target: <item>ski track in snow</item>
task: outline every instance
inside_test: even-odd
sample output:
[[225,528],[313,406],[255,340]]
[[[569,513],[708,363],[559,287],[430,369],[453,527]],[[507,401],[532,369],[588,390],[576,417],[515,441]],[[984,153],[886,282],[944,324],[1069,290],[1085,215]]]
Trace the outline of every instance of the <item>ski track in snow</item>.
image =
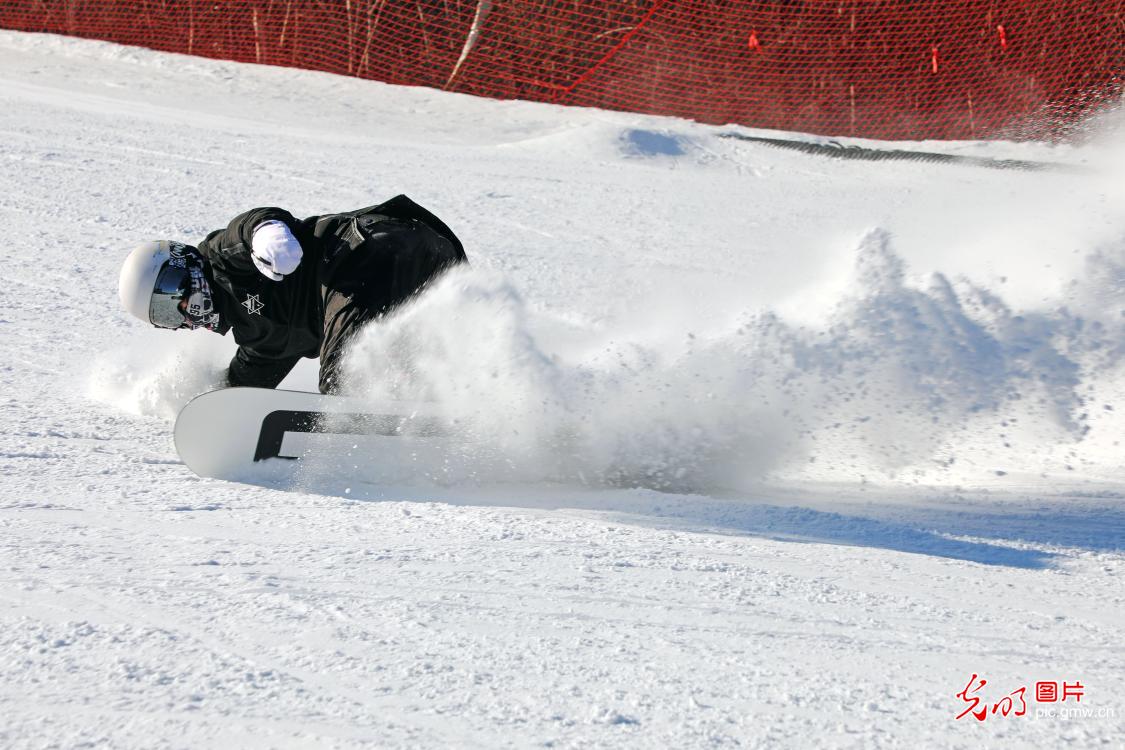
[[[1120,444],[1125,428],[1125,223],[1116,119],[1086,144],[917,144],[980,156],[1056,160],[1098,167],[1099,175],[1017,174],[919,164],[832,162],[718,138],[718,129],[666,118],[491,101],[311,73],[181,57],[87,41],[0,31],[0,279],[0,477],[0,745],[7,747],[900,747],[1115,746],[1125,734],[1120,642],[1125,613],[1125,477]],[[302,215],[369,205],[402,191],[431,207],[462,235],[474,265],[362,340],[352,360],[356,387],[375,400],[388,393],[433,399],[463,426],[469,448],[453,462],[425,461],[389,482],[379,468],[335,477],[329,464],[284,490],[196,479],[177,460],[169,432],[177,407],[216,382],[234,344],[209,334],[162,335],[128,319],[116,304],[117,265],[131,244],[156,236],[193,241],[251,205],[282,205]],[[966,704],[956,697],[975,672],[989,681],[978,695],[991,702],[1038,680],[1083,682],[1083,707],[1117,714],[1065,720],[1034,716],[954,720]],[[313,389],[316,366],[303,362],[286,385]]]

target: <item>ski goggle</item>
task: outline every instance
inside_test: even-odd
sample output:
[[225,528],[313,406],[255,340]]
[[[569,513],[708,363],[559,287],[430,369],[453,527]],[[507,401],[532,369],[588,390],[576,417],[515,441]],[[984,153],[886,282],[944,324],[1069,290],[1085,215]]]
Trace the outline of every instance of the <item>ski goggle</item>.
[[150,301],[149,318],[151,323],[158,327],[168,329],[179,329],[186,321],[185,313],[180,309],[181,301],[190,293],[190,273],[187,268],[165,265],[158,274]]

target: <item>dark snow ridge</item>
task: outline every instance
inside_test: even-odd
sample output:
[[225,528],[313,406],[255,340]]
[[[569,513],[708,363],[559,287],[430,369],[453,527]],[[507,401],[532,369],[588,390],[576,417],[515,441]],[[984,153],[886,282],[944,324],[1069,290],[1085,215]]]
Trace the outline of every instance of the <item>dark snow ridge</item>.
[[1093,174],[1094,170],[1088,166],[1056,162],[1003,158],[990,158],[963,154],[943,153],[924,150],[909,150],[885,146],[877,147],[846,144],[836,140],[820,139],[791,139],[763,137],[734,132],[718,133],[720,138],[731,138],[775,148],[792,150],[811,155],[836,159],[871,161],[905,161],[932,164],[947,164],[990,169],[1032,171],[1049,171],[1074,174]]

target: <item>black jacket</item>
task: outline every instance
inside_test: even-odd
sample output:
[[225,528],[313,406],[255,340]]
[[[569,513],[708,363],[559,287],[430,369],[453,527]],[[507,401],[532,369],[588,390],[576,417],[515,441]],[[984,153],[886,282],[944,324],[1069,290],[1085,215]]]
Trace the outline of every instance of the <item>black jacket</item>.
[[[254,208],[234,218],[226,229],[213,231],[197,247],[209,264],[209,278],[221,324],[220,333],[230,330],[240,347],[229,369],[229,385],[276,386],[302,357],[317,357],[324,336],[325,288],[333,285],[333,277],[348,274],[348,256],[364,242],[357,219],[369,227],[372,219],[418,220],[452,243],[462,261],[465,253],[459,240],[440,219],[402,194],[382,204],[348,212],[297,219],[286,210],[274,207]],[[284,222],[302,246],[303,258],[295,271],[280,281],[269,280],[259,272],[251,260],[251,243],[255,229],[267,220]]]

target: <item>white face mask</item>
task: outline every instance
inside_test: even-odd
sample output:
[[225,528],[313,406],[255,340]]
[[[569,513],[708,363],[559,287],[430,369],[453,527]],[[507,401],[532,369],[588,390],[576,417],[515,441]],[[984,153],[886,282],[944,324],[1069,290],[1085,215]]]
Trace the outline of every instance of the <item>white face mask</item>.
[[189,273],[189,288],[185,297],[184,307],[179,308],[186,318],[181,328],[197,329],[202,328],[215,331],[220,329],[220,321],[218,313],[214,308],[212,293],[204,273],[204,260],[194,247],[175,242],[170,249],[170,264],[183,268]]
[[220,326],[219,314],[214,309],[212,293],[203,271],[201,259],[198,263],[189,262],[188,267],[191,279],[191,288],[186,300],[186,309],[187,327],[194,329],[202,328],[214,331]]

